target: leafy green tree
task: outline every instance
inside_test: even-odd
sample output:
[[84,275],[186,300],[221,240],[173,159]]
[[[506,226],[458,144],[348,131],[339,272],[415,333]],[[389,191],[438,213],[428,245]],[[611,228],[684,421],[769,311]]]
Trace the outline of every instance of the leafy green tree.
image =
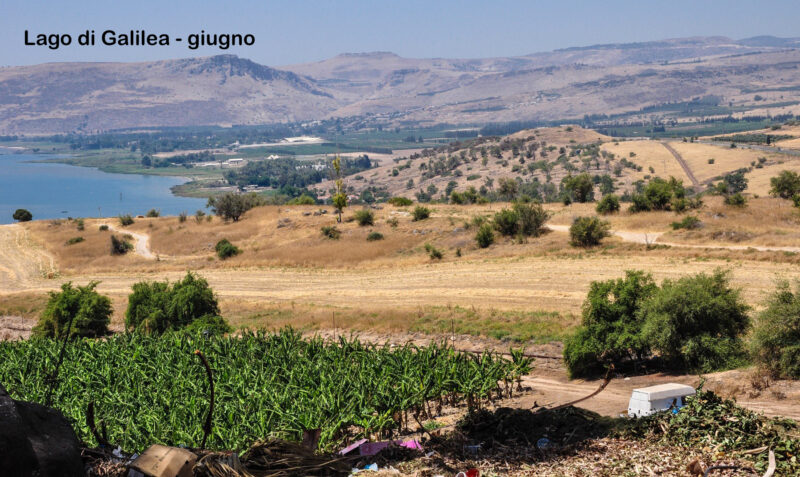
[[332,162],[333,170],[334,168],[335,179],[334,183],[335,187],[332,199],[333,205],[337,212],[337,222],[341,224],[342,218],[342,214],[345,207],[347,207],[347,196],[345,192],[343,183],[340,157],[337,155]]
[[206,316],[219,316],[219,308],[216,296],[206,280],[189,272],[182,280],[171,284],[167,281],[161,282],[140,282],[133,285],[133,291],[128,298],[128,306],[125,316],[125,322],[127,330],[135,330],[157,334],[170,330],[183,328],[196,319]]
[[796,379],[800,379],[800,282],[796,283],[794,292],[787,281],[780,281],[776,290],[767,300],[766,307],[758,316],[755,327],[752,343],[752,354],[756,362],[777,377]]
[[719,270],[710,275],[703,273],[674,280],[665,280],[658,291],[642,305],[641,316],[645,322],[642,332],[645,341],[674,367],[689,370],[712,371],[739,366],[745,359],[745,352],[741,338],[750,326],[749,308],[741,297],[740,291],[731,287],[729,273]]
[[221,217],[225,220],[230,220],[237,222],[249,209],[266,204],[264,198],[255,193],[240,194],[232,192],[228,192],[221,196],[217,197],[212,197],[208,199],[207,207],[210,207],[215,214]]
[[519,186],[518,182],[512,178],[500,178],[498,182],[498,188],[497,192],[500,196],[506,200],[511,200],[517,195]]
[[800,193],[800,175],[792,171],[784,170],[777,176],[770,179],[771,188],[769,193],[774,196],[778,196],[784,199],[788,199]]
[[632,198],[633,205],[630,208],[631,212],[639,212],[655,210],[670,210],[673,201],[685,198],[686,192],[682,182],[672,177],[668,180],[666,180],[656,177],[645,186],[640,194],[634,194]]
[[570,236],[570,242],[573,246],[580,247],[589,247],[599,245],[603,238],[610,236],[610,223],[606,221],[602,220],[596,217],[576,217],[569,230]]
[[565,341],[564,352],[565,363],[571,377],[582,377],[601,372],[610,365],[621,367],[625,361],[642,360],[650,355],[649,345],[641,337],[643,321],[637,313],[644,301],[653,295],[659,289],[650,275],[640,271],[626,271],[625,277],[613,280],[592,282],[582,312],[582,323],[574,335]]
[[55,338],[62,337],[72,319],[69,331],[69,337],[96,337],[108,334],[108,326],[112,309],[111,302],[109,298],[98,293],[95,289],[98,283],[94,281],[83,287],[73,287],[71,282],[63,284],[60,292],[50,292],[48,302],[37,323],[33,330],[34,336],[42,336]]
[[25,209],[17,209],[12,216],[13,219],[20,222],[26,222],[32,220],[33,216],[32,216],[31,212]]
[[597,204],[596,209],[597,213],[607,215],[619,212],[620,208],[620,202],[619,197],[613,194],[609,194],[603,196]]
[[144,155],[141,160],[141,165],[146,168],[148,168],[152,167],[152,160],[150,156],[148,155]]
[[287,205],[316,205],[316,200],[312,197],[306,194],[301,194],[301,195],[292,199],[287,202]]
[[739,171],[732,173],[726,174],[721,182],[720,182],[715,186],[715,190],[719,193],[725,195],[730,195],[742,192],[747,189],[748,181],[743,172]]
[[583,203],[592,201],[594,197],[594,184],[591,176],[587,173],[583,173],[576,176],[567,176],[562,181],[562,185],[563,189],[573,201]]

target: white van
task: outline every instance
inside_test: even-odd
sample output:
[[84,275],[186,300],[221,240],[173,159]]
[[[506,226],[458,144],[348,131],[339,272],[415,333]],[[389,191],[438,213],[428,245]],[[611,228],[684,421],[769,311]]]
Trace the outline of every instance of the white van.
[[649,415],[672,408],[678,409],[683,406],[685,397],[690,396],[695,394],[695,390],[692,386],[672,383],[668,383],[644,388],[634,389],[629,402],[628,413],[628,417],[640,417]]

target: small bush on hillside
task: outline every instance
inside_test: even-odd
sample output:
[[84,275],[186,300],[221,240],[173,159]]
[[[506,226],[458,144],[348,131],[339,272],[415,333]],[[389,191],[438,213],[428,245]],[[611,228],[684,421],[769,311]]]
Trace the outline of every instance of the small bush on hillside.
[[778,284],[777,290],[771,294],[767,301],[766,307],[758,316],[752,340],[752,355],[758,364],[771,372],[774,376],[783,378],[800,379],[800,282],[795,284],[795,291],[791,290],[788,282],[783,281]]
[[104,224],[103,224],[99,226],[99,231],[108,231],[109,229],[108,225]]
[[374,241],[383,240],[384,238],[383,234],[379,233],[380,232],[373,231],[368,234],[366,238],[367,241]]
[[398,226],[399,222],[397,218],[396,217],[392,217],[392,218],[386,220],[387,224],[391,226],[392,228],[396,228]]
[[426,243],[424,247],[425,247],[426,252],[428,252],[429,256],[432,260],[437,260],[442,259],[443,255],[443,252],[432,245],[428,243]]
[[573,222],[569,230],[570,236],[570,242],[573,246],[582,247],[589,247],[599,245],[603,238],[610,236],[610,226],[609,222],[602,220],[597,217],[578,217]]
[[219,316],[219,309],[217,299],[206,280],[189,272],[182,280],[171,284],[167,281],[163,282],[140,282],[133,285],[133,291],[128,298],[128,306],[125,316],[125,324],[127,329],[141,331],[147,333],[159,334],[169,330],[179,329],[188,325],[197,319],[206,316]]
[[183,223],[187,221],[188,215],[186,211],[181,211],[178,217],[179,221],[179,223]]
[[421,206],[416,206],[412,212],[412,221],[419,221],[424,220],[429,218],[431,211],[427,207]]
[[643,321],[638,312],[643,302],[653,295],[658,288],[650,275],[640,271],[626,271],[625,278],[592,282],[587,298],[583,305],[582,322],[576,333],[564,342],[564,358],[570,377],[585,377],[601,373],[611,364],[619,368],[628,360],[642,360],[650,355],[650,346],[641,337]]
[[727,205],[741,208],[746,207],[747,203],[747,199],[741,193],[737,192],[737,193],[730,195],[725,198],[724,203]]
[[77,219],[76,220],[76,229],[79,231],[83,231],[85,228],[85,224],[84,219],[80,218],[79,218]]
[[685,229],[690,230],[698,228],[701,226],[701,221],[695,216],[690,215],[685,217],[680,221],[671,223],[671,227],[675,230],[681,229]]
[[675,368],[708,372],[740,366],[745,361],[746,355],[741,338],[750,326],[749,308],[742,299],[739,290],[731,288],[729,274],[717,269],[713,274],[709,275],[703,273],[674,280],[665,280],[659,290],[643,304],[640,313],[645,322],[642,333],[645,341]]
[[314,198],[306,194],[303,194],[299,196],[292,199],[287,202],[287,205],[314,205],[317,203]]
[[608,194],[603,196],[597,204],[596,209],[597,213],[605,215],[616,213],[620,211],[620,202],[619,197],[613,194]]
[[32,216],[31,212],[25,209],[17,209],[12,216],[13,219],[20,222],[26,222],[32,220],[33,216]]
[[131,225],[135,222],[134,221],[133,217],[129,214],[126,214],[118,216],[121,226],[127,226]]
[[204,211],[198,209],[195,213],[194,215],[195,219],[198,224],[202,223],[206,215]]
[[91,282],[83,287],[74,287],[71,282],[61,285],[61,292],[50,292],[48,302],[37,323],[33,330],[34,336],[57,338],[63,337],[68,324],[72,318],[69,337],[96,337],[108,334],[108,327],[112,310],[111,302],[109,298],[96,292],[95,288],[99,282]]
[[656,177],[647,184],[640,193],[632,196],[632,204],[630,207],[630,212],[642,212],[654,210],[672,210],[673,201],[682,199],[686,196],[686,191],[681,181],[671,177],[667,180]]
[[368,209],[360,209],[362,210],[357,210],[354,214],[355,221],[357,222],[359,226],[370,226],[374,225],[374,221],[375,217],[373,212]]
[[233,329],[223,317],[216,315],[205,315],[192,321],[183,329],[190,333],[203,333],[209,335],[223,335],[232,331]]
[[508,236],[512,236],[516,235],[519,229],[519,215],[512,209],[502,209],[494,215],[493,222],[495,228],[501,235]]
[[122,255],[133,249],[133,245],[125,239],[118,239],[115,235],[111,235],[110,241],[111,243],[111,255]]
[[405,197],[396,196],[398,197],[393,197],[388,200],[388,203],[395,206],[408,206],[412,205],[413,201]]
[[550,213],[545,210],[540,202],[524,203],[514,203],[513,210],[518,218],[518,233],[524,236],[531,236],[538,237],[543,232],[545,222],[550,218]]
[[224,238],[216,243],[215,249],[217,256],[222,260],[235,256],[241,253],[241,250],[226,239]]
[[78,237],[73,237],[69,239],[66,241],[66,245],[71,245],[79,243],[84,241],[85,239],[81,236],[76,236]]
[[341,237],[341,232],[334,226],[324,226],[320,229],[323,236],[329,239],[337,240]]
[[151,218],[161,217],[160,216],[160,210],[155,209],[151,209],[146,213],[146,217]]
[[475,239],[477,243],[480,248],[486,248],[494,243],[494,234],[492,226],[484,222],[479,228],[476,234]]

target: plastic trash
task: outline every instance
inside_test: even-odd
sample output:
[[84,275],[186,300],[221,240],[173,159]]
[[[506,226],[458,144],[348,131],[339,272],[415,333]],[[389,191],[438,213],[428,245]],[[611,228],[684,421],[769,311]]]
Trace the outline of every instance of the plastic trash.
[[551,441],[547,438],[542,437],[538,440],[536,444],[536,447],[541,450],[546,450],[551,448],[554,447]]

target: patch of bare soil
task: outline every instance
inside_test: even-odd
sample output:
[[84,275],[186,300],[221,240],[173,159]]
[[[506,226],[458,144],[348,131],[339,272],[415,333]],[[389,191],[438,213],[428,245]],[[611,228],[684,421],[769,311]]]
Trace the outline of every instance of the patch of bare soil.
[[0,316],[0,341],[9,341],[30,338],[34,324],[36,324],[31,320],[27,320],[21,317],[13,316]]

